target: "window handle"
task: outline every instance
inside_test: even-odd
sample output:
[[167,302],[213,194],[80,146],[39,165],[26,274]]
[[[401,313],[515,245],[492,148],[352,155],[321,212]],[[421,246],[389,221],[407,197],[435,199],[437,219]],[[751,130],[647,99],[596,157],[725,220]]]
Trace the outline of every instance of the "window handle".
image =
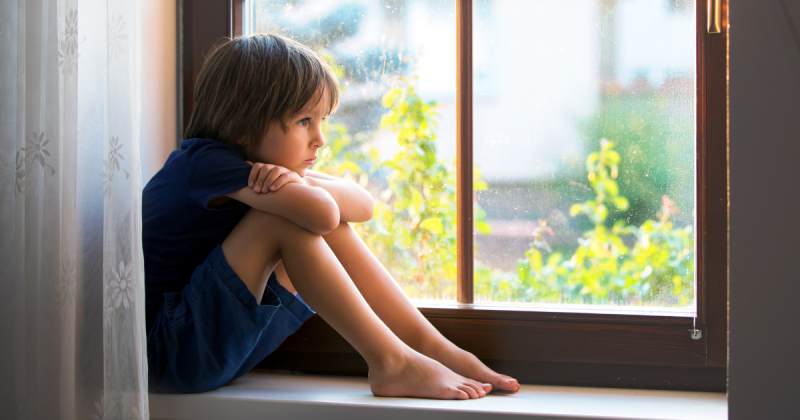
[[707,0],[707,28],[709,34],[722,34],[722,0]]

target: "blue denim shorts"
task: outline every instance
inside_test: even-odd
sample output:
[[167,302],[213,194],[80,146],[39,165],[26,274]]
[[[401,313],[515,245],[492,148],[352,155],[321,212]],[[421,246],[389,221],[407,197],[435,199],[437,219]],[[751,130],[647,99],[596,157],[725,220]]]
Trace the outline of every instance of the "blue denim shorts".
[[208,391],[229,383],[247,372],[273,351],[306,320],[315,314],[300,297],[293,295],[279,284],[274,273],[270,276],[260,306],[244,283],[227,263],[219,244],[194,271],[188,285],[180,292],[164,294],[163,304],[147,337],[148,376],[150,392],[165,393],[187,393]]

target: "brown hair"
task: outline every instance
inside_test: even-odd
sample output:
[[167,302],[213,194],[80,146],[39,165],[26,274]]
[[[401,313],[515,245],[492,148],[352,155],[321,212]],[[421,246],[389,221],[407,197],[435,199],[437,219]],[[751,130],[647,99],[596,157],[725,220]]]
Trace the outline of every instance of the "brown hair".
[[321,101],[324,88],[329,91],[328,115],[334,111],[338,103],[338,82],[331,68],[317,53],[302,44],[278,35],[257,35],[234,39],[227,39],[215,46],[204,62],[195,85],[194,96],[195,105],[185,133],[185,138],[214,138],[233,146],[243,146],[249,159],[271,121],[278,119],[286,130],[286,121],[312,100]]

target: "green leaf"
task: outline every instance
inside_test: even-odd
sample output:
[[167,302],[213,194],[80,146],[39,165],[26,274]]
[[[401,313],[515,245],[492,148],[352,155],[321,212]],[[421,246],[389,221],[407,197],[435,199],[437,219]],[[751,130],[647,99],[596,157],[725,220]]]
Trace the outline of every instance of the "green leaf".
[[601,222],[606,220],[606,219],[608,215],[608,210],[606,206],[602,204],[599,204],[596,209],[596,213],[597,217]]
[[611,180],[606,179],[602,183],[603,188],[610,196],[615,196],[619,193],[619,189],[617,183]]
[[420,223],[420,227],[427,230],[436,235],[443,235],[444,231],[443,225],[441,219],[437,217],[431,218],[426,219]]
[[529,254],[529,263],[533,272],[537,273],[537,274],[541,272],[542,268],[542,260],[541,253],[537,250],[533,249]]
[[617,196],[612,199],[612,202],[618,210],[623,211],[627,210],[629,207],[629,203],[628,199],[622,196]]
[[569,212],[570,216],[574,217],[581,213],[582,208],[582,204],[577,203],[572,205]]
[[482,234],[487,235],[491,233],[491,226],[487,223],[484,221],[476,221],[475,224],[475,228],[478,232]]

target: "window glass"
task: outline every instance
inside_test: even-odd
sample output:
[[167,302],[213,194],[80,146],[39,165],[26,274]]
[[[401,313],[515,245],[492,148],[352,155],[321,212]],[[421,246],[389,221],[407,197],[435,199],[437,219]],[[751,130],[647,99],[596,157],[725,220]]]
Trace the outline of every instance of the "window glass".
[[475,286],[476,301],[676,307],[694,308],[695,259],[695,8],[692,0],[475,0],[473,4],[474,80],[474,164],[485,184],[475,193],[482,218],[476,218]]
[[318,50],[336,69],[342,87],[338,109],[325,128],[326,144],[312,169],[354,179],[371,192],[377,204],[373,221],[355,226],[369,247],[410,297],[420,300],[455,300],[456,282],[455,121],[455,0],[299,0],[291,1],[251,0],[244,6],[247,33],[278,33]]

